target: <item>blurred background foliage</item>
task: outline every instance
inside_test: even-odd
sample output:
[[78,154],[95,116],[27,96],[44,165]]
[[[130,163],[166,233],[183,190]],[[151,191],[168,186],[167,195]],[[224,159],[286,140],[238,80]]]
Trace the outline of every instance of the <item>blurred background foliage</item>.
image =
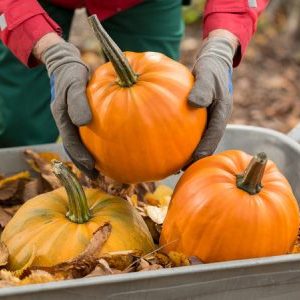
[[[253,125],[271,128],[284,132],[288,132],[300,122],[300,0],[270,0],[270,4],[259,19],[257,32],[254,36],[239,67],[234,70],[234,107],[230,123]],[[202,43],[202,22],[205,0],[192,0],[191,6],[183,7],[183,18],[186,24],[185,35],[181,44],[181,62],[191,69]],[[82,57],[92,70],[98,67],[103,61],[100,55],[99,46],[88,26],[85,12],[81,10],[76,13],[70,40],[81,49]]]

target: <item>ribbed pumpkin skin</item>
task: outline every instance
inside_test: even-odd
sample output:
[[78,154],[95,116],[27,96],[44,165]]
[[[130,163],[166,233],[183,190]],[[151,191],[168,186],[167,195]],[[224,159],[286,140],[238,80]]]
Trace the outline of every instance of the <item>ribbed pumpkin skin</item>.
[[172,250],[199,257],[204,263],[286,254],[291,248],[297,236],[299,225],[299,210],[297,202],[293,195],[290,185],[272,161],[268,161],[262,182],[263,188],[257,195],[251,195],[236,187],[236,174],[242,174],[252,157],[240,151],[233,150],[202,159],[190,167],[181,178],[175,190],[168,213],[163,226],[160,245],[167,245],[162,249],[167,252]]
[[0,239],[7,245],[10,255],[9,268],[13,270],[20,269],[28,260],[31,255],[34,248],[36,252],[36,256],[33,262],[32,266],[51,266],[75,257],[85,249],[97,228],[108,221],[112,226],[112,231],[109,238],[102,249],[102,253],[113,251],[136,249],[147,253],[154,250],[153,241],[146,225],[141,217],[127,201],[101,192],[97,190],[87,189],[85,191],[92,214],[92,218],[86,224],[77,224],[72,222],[65,216],[68,208],[67,196],[64,189],[60,188],[52,192],[40,195],[30,200],[23,205],[5,228]]
[[191,108],[187,103],[187,97],[193,85],[194,79],[189,70],[184,66],[159,53],[150,52],[142,53],[124,52],[134,72],[139,74],[137,83],[129,88],[120,87],[117,83],[117,76],[110,62],[99,67],[95,72],[87,88],[87,94],[93,117],[92,121],[89,125],[80,128],[80,135],[85,145],[96,159],[96,167],[106,175],[120,182],[131,183],[162,179],[179,170],[190,157],[200,140],[206,125],[206,110]]

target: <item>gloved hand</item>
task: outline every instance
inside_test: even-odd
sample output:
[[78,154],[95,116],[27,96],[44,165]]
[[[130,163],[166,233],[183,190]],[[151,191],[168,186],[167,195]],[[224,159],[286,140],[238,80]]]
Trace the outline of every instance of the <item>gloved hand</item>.
[[204,135],[185,168],[195,161],[203,157],[213,154],[219,142],[223,135],[229,118],[231,113],[233,101],[232,94],[232,69],[233,59],[235,52],[235,48],[229,39],[220,36],[216,36],[208,39],[202,48],[193,69],[193,73],[195,77],[195,84],[188,98],[188,103],[194,107],[204,107],[208,108],[208,123],[206,131]]
[[90,177],[95,178],[98,174],[95,168],[95,162],[93,158],[82,143],[78,131],[78,126],[86,125],[91,121],[92,115],[86,97],[86,87],[89,77],[89,68],[81,61],[79,50],[72,44],[63,41],[48,48],[43,54],[43,58],[50,78],[51,88],[51,110],[60,133],[66,151],[76,166]]

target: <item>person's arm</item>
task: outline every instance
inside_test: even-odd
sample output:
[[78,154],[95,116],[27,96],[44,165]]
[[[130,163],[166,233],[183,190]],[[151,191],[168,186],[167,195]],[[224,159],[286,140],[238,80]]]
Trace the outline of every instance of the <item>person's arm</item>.
[[270,1],[268,0],[207,0],[206,3],[204,15],[204,26],[203,37],[206,38],[215,30],[220,29],[227,30],[237,37],[240,46],[234,58],[233,67],[237,66],[242,58],[251,39],[256,30],[257,26],[258,17],[264,10]]
[[208,107],[209,118],[206,132],[194,152],[189,164],[203,157],[211,155],[216,149],[224,133],[226,126],[231,114],[233,102],[233,92],[232,77],[233,67],[238,65],[246,49],[248,44],[256,29],[258,16],[266,6],[268,2],[267,0],[208,0],[206,4],[204,20],[204,41],[195,63],[193,70],[195,78],[195,83],[188,99],[189,104],[194,107]]
[[79,50],[73,45],[63,40],[60,36],[61,31],[59,26],[50,18],[36,0],[0,0],[0,37],[3,42],[23,64],[32,67],[41,62],[45,64],[50,79],[51,91],[51,110],[63,141],[64,146],[66,151],[77,167],[84,171],[89,177],[94,177],[98,174],[94,167],[95,163],[93,158],[81,142],[78,132],[78,126],[84,125],[90,122],[91,118],[91,114],[86,97],[86,87],[89,77],[89,72],[88,68],[81,60]]
[[53,21],[39,4],[36,0],[0,0],[0,38],[2,41],[22,63],[30,67],[34,66],[39,63],[32,54],[32,51],[36,43],[44,36],[50,32],[60,34],[61,30],[58,24]]

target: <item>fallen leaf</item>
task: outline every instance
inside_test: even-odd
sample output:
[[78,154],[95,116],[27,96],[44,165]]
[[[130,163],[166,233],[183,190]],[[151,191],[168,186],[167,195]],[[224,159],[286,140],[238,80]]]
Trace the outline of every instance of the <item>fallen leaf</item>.
[[27,171],[23,171],[25,172],[21,172],[8,177],[5,177],[0,180],[0,189],[1,189],[7,185],[8,183],[17,181],[21,179],[29,179],[30,177],[30,173]]
[[109,237],[111,230],[111,226],[109,223],[105,223],[105,224],[98,228],[95,232],[90,242],[84,251],[79,255],[73,259],[59,264],[52,267],[42,268],[42,269],[56,276],[60,276],[66,279],[79,278],[83,277],[91,273],[95,268],[98,264],[98,254],[100,250]]
[[145,202],[150,205],[155,206],[162,206],[160,207],[168,206],[171,199],[172,193],[173,193],[173,189],[165,185],[159,185],[155,190],[153,193],[146,193],[146,195],[144,197]]
[[189,261],[188,257],[187,257],[183,254],[178,252],[172,251],[171,250],[168,254],[168,255],[170,259],[176,268],[177,267],[182,266],[186,266],[190,265],[190,261]]
[[33,262],[36,257],[36,254],[37,250],[35,245],[34,244],[28,256],[28,259],[26,263],[19,269],[13,272],[13,273],[15,276],[21,278],[24,273],[25,272],[30,268]]
[[43,184],[41,177],[37,177],[39,178],[34,178],[30,181],[25,184],[23,192],[23,201],[25,202],[30,199],[31,199],[44,192],[45,192]]
[[0,266],[2,267],[6,265],[7,265],[8,261],[8,257],[9,255],[8,250],[6,246],[3,242],[0,242]]
[[20,279],[15,276],[14,275],[13,273],[7,270],[0,270],[0,286],[2,287],[15,286],[19,284],[20,280]]
[[168,206],[164,206],[160,207],[150,205],[146,205],[145,208],[144,208],[147,215],[151,220],[157,224],[163,224],[163,222],[166,216],[168,210]]
[[124,251],[112,252],[104,254],[101,258],[105,259],[111,268],[117,269],[122,271],[129,267],[136,259],[136,257],[138,257],[142,255],[141,251],[129,250],[128,251]]
[[199,258],[195,256],[193,256],[189,257],[189,259],[190,265],[194,265],[203,264],[203,263]]
[[31,273],[30,274],[20,281],[18,285],[36,284],[43,283],[51,282],[61,280],[63,280],[63,277],[57,276],[55,276],[45,271],[41,270],[33,270],[29,272]]
[[0,208],[0,225],[3,229],[7,224],[11,219],[13,217],[8,213],[1,207]]
[[150,265],[138,271],[140,272],[149,271],[161,269],[163,268],[162,266],[157,264],[152,264],[154,265]]
[[7,206],[23,202],[22,197],[22,195],[25,183],[26,182],[30,179],[30,175],[28,171],[24,172],[21,172],[11,176],[4,178],[0,181],[0,199],[1,205],[5,205]]
[[32,149],[28,149],[24,151],[25,156],[28,163],[35,171],[40,173],[42,177],[48,183],[52,189],[55,189],[61,186],[60,182],[54,174],[52,170],[51,162],[50,158],[59,158],[59,156],[55,153],[37,153],[31,150]]
[[20,204],[18,205],[16,205],[8,207],[3,207],[3,210],[12,217],[18,210],[21,206]]

